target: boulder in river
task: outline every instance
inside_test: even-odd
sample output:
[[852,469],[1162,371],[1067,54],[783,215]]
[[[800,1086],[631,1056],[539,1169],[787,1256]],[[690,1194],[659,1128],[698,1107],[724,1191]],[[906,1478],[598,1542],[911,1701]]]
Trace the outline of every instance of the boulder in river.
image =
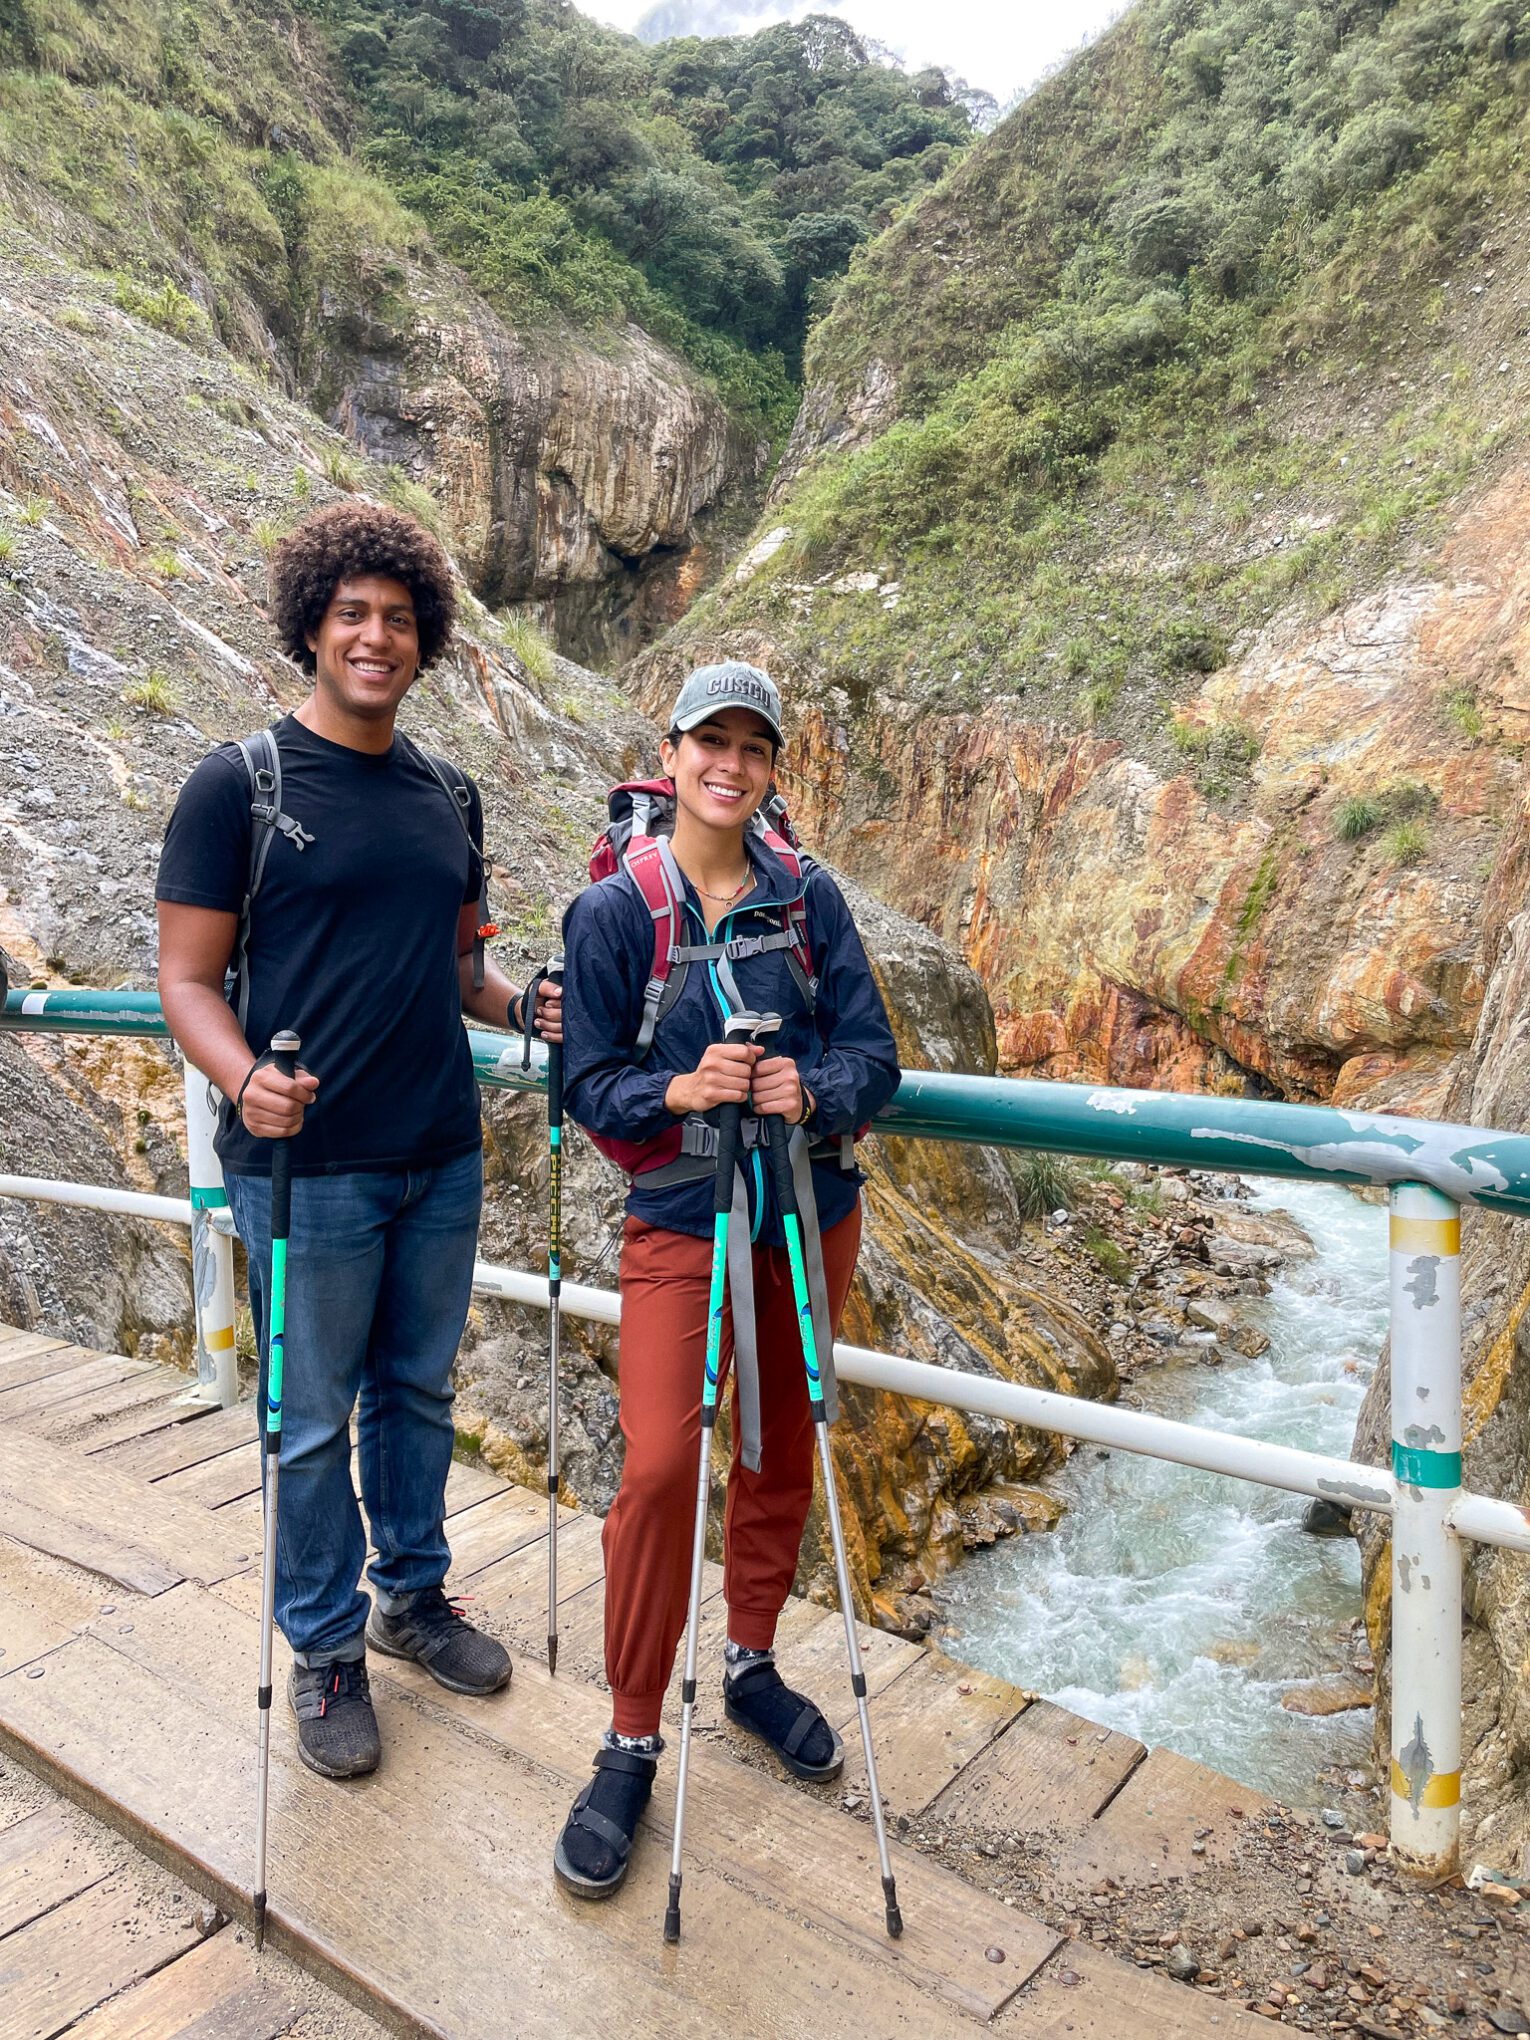
[[1374,1693],[1370,1684],[1354,1680],[1337,1680],[1328,1683],[1290,1688],[1282,1695],[1281,1704],[1286,1711],[1307,1716],[1324,1716],[1373,1707]]

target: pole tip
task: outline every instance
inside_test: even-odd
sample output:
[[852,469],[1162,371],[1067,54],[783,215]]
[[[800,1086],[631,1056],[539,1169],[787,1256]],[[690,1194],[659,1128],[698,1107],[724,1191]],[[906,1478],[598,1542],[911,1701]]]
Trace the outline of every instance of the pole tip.
[[897,1939],[901,1937],[903,1930],[903,1922],[900,1908],[898,1904],[894,1879],[889,1877],[882,1880],[886,1905],[886,1929],[890,1938]]
[[558,1651],[558,1639],[556,1633],[550,1633],[547,1640],[547,1666],[550,1674],[556,1674]]
[[254,1944],[257,1954],[263,1950],[266,1918],[266,1894],[263,1890],[254,1896]]
[[665,1915],[663,1933],[666,1944],[673,1945],[678,1943],[680,1938],[680,1900],[681,1878],[679,1874],[672,1873],[669,1880],[668,1903]]

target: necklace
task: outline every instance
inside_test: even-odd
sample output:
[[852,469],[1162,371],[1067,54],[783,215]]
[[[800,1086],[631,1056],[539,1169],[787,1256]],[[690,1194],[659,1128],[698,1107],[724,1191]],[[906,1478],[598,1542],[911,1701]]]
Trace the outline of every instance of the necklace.
[[735,903],[754,884],[754,875],[752,869],[746,869],[744,877],[731,893],[724,894],[714,893],[702,887],[693,879],[697,892],[704,898],[726,906]]
[[755,881],[755,873],[746,870],[745,873],[728,894],[710,894],[705,885],[696,885],[696,879],[691,879],[703,900],[714,900],[718,906],[732,906],[733,900],[742,900]]

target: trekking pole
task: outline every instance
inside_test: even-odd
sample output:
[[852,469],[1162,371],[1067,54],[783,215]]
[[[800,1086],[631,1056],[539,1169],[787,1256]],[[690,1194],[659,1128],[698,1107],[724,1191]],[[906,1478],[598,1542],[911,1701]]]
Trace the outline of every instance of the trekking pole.
[[[714,1231],[693,1542],[682,1689],[682,1718],[672,1856],[664,1930],[666,1943],[679,1941],[683,1837],[689,1757],[697,1682],[698,1636],[702,1575],[709,1496],[711,1447],[716,1416],[727,1271],[728,1238],[742,1107],[736,1103],[718,1107],[718,1141],[714,1188]],[[725,1041],[752,1039],[760,1017],[748,1011],[729,1016],[725,1022]]]
[[[550,1674],[555,1674],[557,1658],[557,1514],[560,1477],[559,1416],[559,1378],[561,1315],[561,1223],[562,1201],[563,1055],[561,1042],[546,1043],[549,1159],[548,1273],[549,1314],[548,1443],[547,1475],[548,1519],[547,1662]],[[558,953],[530,980],[521,996],[524,1042],[522,1069],[531,1069],[531,1044],[536,1034],[536,1007],[545,982],[562,983],[564,957]]]
[[[766,1121],[765,1133],[783,1224],[821,1470],[854,1695],[857,1704],[878,1853],[888,1936],[898,1939],[903,1928],[889,1852],[875,1760],[864,1670],[857,1632],[816,1341],[790,1147],[791,1131],[782,1115],[771,1115]],[[781,1028],[779,1015],[763,1015],[753,1037],[766,1042]]]
[[[557,1517],[560,1480],[559,1426],[559,1371],[561,1315],[561,1213],[562,1207],[563,1051],[561,1042],[547,1043],[547,1074],[549,1169],[548,1272],[549,1314],[548,1462],[547,1467],[548,1528],[547,1664],[550,1674],[555,1674],[558,1648],[557,1599]],[[543,977],[561,983],[563,959],[560,954],[549,960]],[[534,1023],[534,1012],[525,1013],[528,1024]],[[541,990],[539,980],[532,992]]]
[[[262,1594],[262,1624],[258,1694],[258,1789],[254,1907],[256,1952],[263,1948],[267,1902],[266,1870],[276,1546],[280,1464],[284,1360],[286,1263],[291,1207],[291,1155],[287,1140],[273,1143],[271,1179],[271,1274],[266,1392]],[[297,1034],[284,1030],[273,1036],[270,1055],[283,1076],[294,1077],[300,1042]]]

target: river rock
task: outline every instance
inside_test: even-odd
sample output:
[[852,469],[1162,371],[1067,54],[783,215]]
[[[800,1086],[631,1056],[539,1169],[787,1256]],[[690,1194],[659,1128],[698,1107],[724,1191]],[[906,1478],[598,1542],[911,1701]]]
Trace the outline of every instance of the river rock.
[[1348,1537],[1351,1533],[1351,1511],[1326,1498],[1314,1498],[1308,1504],[1303,1514],[1302,1527],[1308,1534],[1318,1537],[1331,1538]]
[[1269,1336],[1258,1327],[1248,1324],[1240,1324],[1232,1331],[1230,1343],[1239,1354],[1248,1358],[1258,1358],[1268,1351],[1271,1343]]
[[1230,1338],[1235,1327],[1235,1316],[1230,1306],[1213,1298],[1197,1297],[1187,1303],[1185,1313],[1189,1323],[1222,1337]]
[[1009,1536],[1053,1529],[1064,1513],[1063,1502],[1039,1487],[1010,1483],[995,1484],[963,1504],[960,1509],[963,1546],[968,1549],[984,1547]]
[[1312,1717],[1325,1717],[1344,1712],[1369,1708],[1375,1703],[1371,1685],[1355,1681],[1337,1681],[1329,1684],[1293,1687],[1282,1694],[1281,1705],[1286,1711]]

